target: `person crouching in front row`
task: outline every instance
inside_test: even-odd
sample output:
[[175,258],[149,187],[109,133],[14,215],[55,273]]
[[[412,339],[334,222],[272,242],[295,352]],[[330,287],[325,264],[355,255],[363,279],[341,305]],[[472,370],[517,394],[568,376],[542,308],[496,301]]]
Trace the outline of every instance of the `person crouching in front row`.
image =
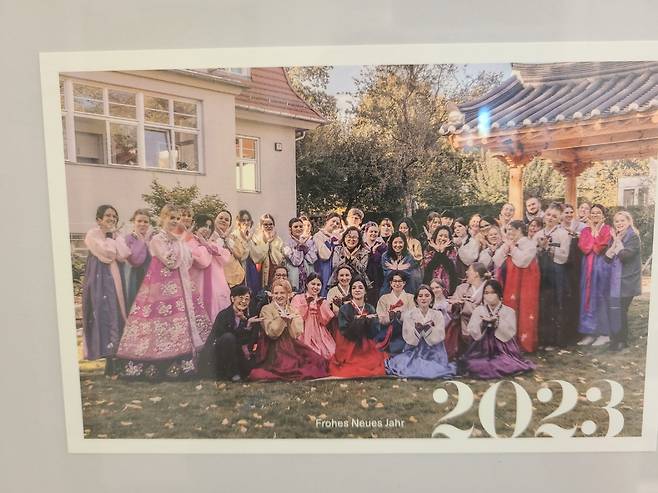
[[213,325],[212,331],[203,350],[202,356],[203,366],[209,377],[225,380],[239,381],[247,377],[252,369],[262,360],[261,349],[257,343],[261,329],[260,323],[262,319],[256,316],[248,317],[248,309],[251,297],[249,289],[243,285],[237,285],[230,289],[231,305],[218,313]]

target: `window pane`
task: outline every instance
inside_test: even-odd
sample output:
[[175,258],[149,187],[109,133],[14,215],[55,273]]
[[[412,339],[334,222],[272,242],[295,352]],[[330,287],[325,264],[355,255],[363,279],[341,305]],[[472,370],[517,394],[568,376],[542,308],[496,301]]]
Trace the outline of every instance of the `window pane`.
[[109,90],[108,93],[110,115],[119,117],[136,119],[136,94],[121,91]]
[[66,119],[63,115],[62,118],[62,122],[63,136],[64,154],[65,160],[68,160],[68,156],[67,151],[68,151],[67,147],[66,126]]
[[625,207],[632,206],[634,205],[634,201],[635,191],[634,189],[625,189],[623,192],[623,206]]
[[251,162],[242,162],[241,171],[241,180],[242,190],[255,191],[256,189],[256,168],[255,163]]
[[197,143],[198,137],[194,134],[179,132],[175,132],[175,144],[177,152],[176,169],[185,170],[198,171],[198,156]]
[[103,103],[103,92],[102,88],[77,84],[73,84],[74,96],[74,107],[75,111],[97,114],[104,114]]
[[110,124],[111,140],[111,162],[115,164],[123,164],[138,165],[137,148],[137,127],[130,125],[123,125],[112,123]]
[[187,115],[196,115],[196,103],[190,103],[178,101],[174,101],[174,112]]
[[236,188],[237,190],[241,190],[240,178],[241,168],[241,163],[239,162],[237,163],[236,164]]
[[240,158],[240,143],[241,139],[237,138],[235,139],[236,147],[236,157],[239,158]]
[[75,117],[74,121],[75,127],[76,149],[76,161],[80,163],[106,164],[106,136],[105,121],[79,117]]
[[166,130],[145,128],[145,144],[146,166],[151,167],[165,168],[169,169],[171,167],[169,157],[171,147],[170,142],[170,132]]
[[197,128],[197,121],[196,117],[192,116],[182,115],[174,113],[174,124],[175,126],[191,128]]
[[144,96],[145,116],[145,121],[157,123],[169,124],[169,100],[150,96]]
[[256,139],[242,139],[242,157],[246,159],[256,159]]
[[60,96],[60,101],[61,109],[65,109],[64,87],[64,81],[60,80],[59,82]]

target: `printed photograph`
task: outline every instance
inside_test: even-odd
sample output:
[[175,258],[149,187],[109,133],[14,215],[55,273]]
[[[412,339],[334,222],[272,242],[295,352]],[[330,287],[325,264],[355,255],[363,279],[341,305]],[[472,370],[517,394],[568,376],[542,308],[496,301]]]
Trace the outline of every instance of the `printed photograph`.
[[74,302],[77,347],[84,439],[282,439],[417,438],[434,439],[642,437],[658,148],[658,62],[603,62],[261,67],[61,72],[59,83]]

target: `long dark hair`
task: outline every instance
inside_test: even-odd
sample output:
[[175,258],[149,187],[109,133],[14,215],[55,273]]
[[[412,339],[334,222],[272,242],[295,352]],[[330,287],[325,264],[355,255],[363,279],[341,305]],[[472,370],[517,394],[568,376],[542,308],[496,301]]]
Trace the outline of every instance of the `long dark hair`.
[[[387,246],[388,246],[387,252],[390,258],[397,260],[403,259],[404,257],[408,255],[408,244],[405,235],[398,231],[391,234],[389,238]],[[399,255],[395,253],[392,247],[392,241],[397,238],[401,238],[403,242],[403,248]]]
[[[453,293],[457,285],[457,277],[453,261],[446,254],[454,249],[454,244],[441,253],[435,250],[430,261],[425,269],[425,274],[423,279],[423,283],[429,285],[434,277],[434,271],[441,266],[447,272],[449,279],[449,287],[448,285],[449,296]],[[450,228],[447,226],[439,226],[432,236],[432,241],[435,242],[439,231],[443,229],[447,231],[450,240],[452,240],[452,234]],[[427,247],[430,249],[433,247]]]

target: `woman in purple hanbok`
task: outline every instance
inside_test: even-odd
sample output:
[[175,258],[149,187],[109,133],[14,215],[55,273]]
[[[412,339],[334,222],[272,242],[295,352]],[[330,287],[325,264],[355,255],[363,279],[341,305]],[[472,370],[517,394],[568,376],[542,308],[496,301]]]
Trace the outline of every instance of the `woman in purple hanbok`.
[[491,379],[504,377],[534,370],[534,363],[524,359],[516,339],[516,315],[513,309],[502,304],[503,290],[499,282],[495,280],[489,280],[484,284],[483,295],[483,303],[475,308],[468,324],[468,331],[474,342],[458,362],[460,372],[472,378]]
[[415,293],[414,300],[417,306],[404,313],[402,320],[403,324],[402,334],[406,344],[403,352],[388,359],[384,363],[388,374],[400,377],[430,379],[452,377],[456,372],[455,364],[449,362],[444,344],[445,334],[445,317],[441,311],[432,309],[431,306],[434,302],[434,294],[428,285],[421,285]]
[[590,210],[588,226],[582,230],[578,243],[579,248],[583,254],[580,285],[580,320],[578,332],[584,336],[577,345],[588,345],[601,346],[607,344],[610,339],[610,324],[608,311],[610,292],[610,278],[611,266],[605,259],[605,254],[611,242],[611,227],[605,223],[605,209],[602,205],[594,204]]
[[321,296],[326,296],[329,286],[329,281],[333,271],[332,260],[333,251],[338,241],[335,235],[339,232],[341,224],[341,218],[338,213],[332,212],[326,218],[324,226],[312,237],[315,244],[317,253],[317,259],[315,265],[315,270],[321,277],[323,288],[322,286]]
[[313,239],[304,232],[304,224],[301,218],[294,217],[289,222],[290,238],[284,243],[283,252],[290,282],[294,291],[299,292],[306,286],[307,278],[313,271],[313,266],[317,259],[317,250]]
[[117,354],[121,364],[121,373],[128,377],[145,377],[152,379],[165,376],[171,378],[193,375],[197,370],[196,357],[210,333],[211,325],[198,292],[193,290],[188,271],[192,263],[191,253],[181,237],[185,230],[179,223],[181,217],[179,207],[165,204],[160,215],[162,231],[154,236],[149,244],[152,260],[129,315]]
[[126,319],[126,307],[122,280],[121,263],[130,255],[130,251],[123,238],[116,233],[118,214],[115,208],[110,205],[102,205],[97,209],[96,216],[97,225],[85,235],[85,244],[89,250],[85,272],[82,297],[84,354],[85,359],[92,360],[107,358],[105,370],[107,375],[114,372],[112,359],[116,352]]
[[150,224],[150,212],[146,209],[138,209],[134,213],[131,219],[133,226],[133,231],[124,237],[126,244],[130,251],[130,255],[127,258],[123,266],[124,272],[124,288],[127,311],[131,308],[138,290],[142,283],[150,262],[151,257],[148,251],[148,243],[151,237]]

